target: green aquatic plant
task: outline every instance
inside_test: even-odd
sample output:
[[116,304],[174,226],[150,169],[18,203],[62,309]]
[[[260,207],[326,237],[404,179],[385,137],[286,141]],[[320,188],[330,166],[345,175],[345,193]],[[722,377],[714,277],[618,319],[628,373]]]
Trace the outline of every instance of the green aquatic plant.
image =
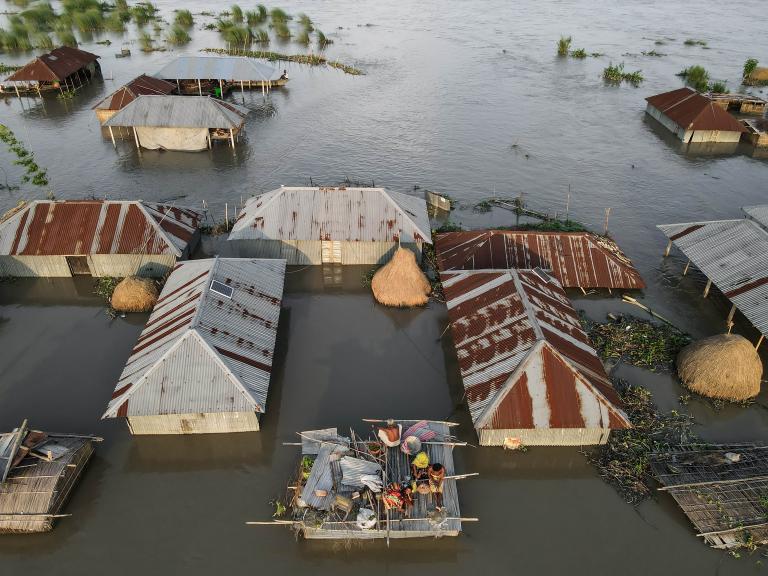
[[[125,30],[125,22],[123,13],[112,11],[109,15],[104,21],[104,26],[106,30],[117,33],[124,32]],[[130,14],[128,14],[128,18],[130,19]]]
[[270,12],[270,17],[273,23],[274,24],[279,22],[286,23],[291,17],[283,10],[279,8],[273,8]]
[[225,40],[228,44],[247,46],[253,41],[253,36],[249,27],[233,25],[224,29],[222,33]]
[[583,48],[579,48],[581,49],[574,50],[570,52],[570,56],[574,58],[580,59],[584,59],[587,58],[587,53],[585,49]]
[[259,25],[263,23],[266,19],[266,17],[261,15],[258,11],[245,11],[245,19],[248,26],[254,27]]
[[678,73],[677,75],[685,79],[686,84],[691,87],[700,92],[704,92],[708,90],[710,76],[706,69],[699,65],[692,65]]
[[12,163],[24,167],[25,174],[22,177],[22,182],[26,183],[31,182],[33,185],[43,187],[49,184],[46,170],[40,167],[35,161],[34,153],[28,150],[16,137],[12,130],[3,124],[0,124],[0,142],[4,143],[10,152],[16,156],[16,160]]
[[3,63],[0,63],[0,74],[9,74],[18,70],[22,67],[20,66],[12,65],[8,65]]
[[109,302],[115,289],[120,282],[121,278],[109,277],[99,277],[94,283],[94,293]]
[[758,60],[753,58],[748,58],[745,62],[743,66],[742,78],[746,79],[751,76],[751,74],[755,71],[758,66]]
[[643,51],[641,52],[644,56],[661,57],[667,56],[667,54],[658,52],[659,51],[653,50],[649,50],[651,51]]
[[333,43],[333,40],[330,39],[326,37],[326,36],[323,32],[318,30],[317,33],[317,39],[318,45],[321,49]]
[[242,8],[236,4],[231,6],[230,12],[232,21],[237,24],[242,24],[244,20]]
[[179,10],[175,13],[174,20],[174,24],[185,27],[191,27],[194,23],[194,19],[191,11],[185,9],[183,10]]
[[138,38],[141,51],[146,52],[152,52],[154,49],[154,42],[152,37],[147,31],[142,31]]
[[277,21],[272,24],[276,36],[281,39],[291,39],[291,32],[287,22],[283,21]]
[[704,47],[708,46],[706,41],[689,38],[684,41],[684,45],[689,46],[700,46]]
[[727,83],[724,81],[717,81],[712,83],[708,90],[711,92],[720,94],[727,93]]
[[312,20],[306,14],[302,13],[298,15],[298,22],[302,28],[308,32],[314,31],[314,28]]
[[158,10],[156,6],[148,1],[144,1],[137,4],[131,8],[131,15],[138,26],[143,26],[149,22],[156,19]]
[[38,31],[51,31],[57,16],[50,3],[45,2],[35,5],[20,13],[20,17],[24,20],[28,28]]
[[67,46],[77,48],[78,44],[77,40],[74,34],[71,30],[60,30],[56,32],[56,36],[60,44]]
[[256,30],[254,37],[254,42],[262,44],[269,44],[270,38],[268,32],[264,30]]
[[567,56],[569,52],[572,40],[571,36],[565,37],[566,36],[561,36],[557,44],[557,56]]
[[83,12],[77,12],[72,15],[74,24],[79,31],[86,32],[102,30],[104,27],[104,21],[102,13],[99,9],[89,9]]
[[102,6],[98,0],[61,0],[61,5],[65,12],[72,13],[84,12],[88,10],[94,9],[102,11]]
[[308,31],[306,30],[302,30],[295,39],[296,42],[305,46],[309,44],[310,42],[310,36]]
[[617,65],[611,64],[603,70],[603,79],[607,82],[615,84],[618,84],[625,81],[634,85],[641,83],[644,79],[640,71],[628,72],[624,71],[624,63]]
[[350,65],[347,65],[337,61],[330,61],[324,56],[317,54],[295,54],[291,55],[269,51],[259,50],[243,50],[239,49],[235,50],[222,48],[205,48],[200,51],[215,54],[223,54],[237,56],[243,56],[254,58],[265,59],[271,61],[283,61],[314,66],[319,66],[326,65],[333,68],[338,69],[350,75],[363,75],[363,71]]
[[33,35],[31,39],[34,48],[39,49],[49,50],[54,48],[54,44],[53,40],[50,35],[44,32],[40,32]]
[[170,44],[177,45],[181,45],[189,43],[191,40],[191,38],[184,26],[179,24],[174,24],[168,33],[167,40]]

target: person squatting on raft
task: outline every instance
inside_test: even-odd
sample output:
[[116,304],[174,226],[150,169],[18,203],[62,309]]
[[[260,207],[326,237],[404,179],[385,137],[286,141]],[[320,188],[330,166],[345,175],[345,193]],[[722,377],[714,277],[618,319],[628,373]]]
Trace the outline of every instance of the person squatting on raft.
[[445,478],[445,468],[439,463],[434,463],[429,467],[428,474],[428,478],[430,491],[434,496],[437,510],[442,510],[443,506],[443,482]]

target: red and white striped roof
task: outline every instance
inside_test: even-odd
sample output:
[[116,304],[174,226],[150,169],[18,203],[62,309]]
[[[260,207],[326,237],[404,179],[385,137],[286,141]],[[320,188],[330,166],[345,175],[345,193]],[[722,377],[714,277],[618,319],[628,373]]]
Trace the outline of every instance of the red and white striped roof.
[[[103,418],[174,414],[264,411],[266,403],[283,292],[285,260],[217,258],[213,259],[186,261],[177,265],[167,281],[156,305],[129,358]],[[211,289],[214,281],[232,289],[231,298]]]
[[493,270],[442,272],[441,277],[461,373],[472,418],[476,429],[596,428],[608,429],[627,428],[631,424],[621,408],[621,403],[606,374],[602,363],[580,324],[578,316],[557,280],[541,269],[531,270]]

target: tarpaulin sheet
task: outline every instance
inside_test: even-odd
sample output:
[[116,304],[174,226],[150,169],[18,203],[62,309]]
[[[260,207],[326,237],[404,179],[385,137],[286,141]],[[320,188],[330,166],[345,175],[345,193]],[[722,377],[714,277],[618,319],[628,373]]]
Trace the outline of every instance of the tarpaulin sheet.
[[207,149],[208,145],[207,140],[208,132],[208,128],[178,128],[156,127],[137,127],[136,129],[140,145],[145,148],[154,150],[159,149],[185,151],[198,151]]

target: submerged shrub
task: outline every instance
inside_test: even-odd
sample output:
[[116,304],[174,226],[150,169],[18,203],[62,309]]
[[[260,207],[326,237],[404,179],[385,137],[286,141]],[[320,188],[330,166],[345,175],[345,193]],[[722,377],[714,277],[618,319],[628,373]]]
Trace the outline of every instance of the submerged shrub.
[[97,9],[89,9],[84,12],[78,12],[73,14],[73,20],[74,24],[81,32],[94,31],[100,30],[104,28],[104,20],[101,11]]
[[180,26],[189,27],[193,26],[194,20],[192,13],[188,10],[180,10],[176,12],[174,19],[174,23]]
[[56,32],[56,36],[62,45],[76,48],[79,45],[74,34],[71,30],[61,30]]
[[276,36],[281,39],[291,39],[291,34],[290,29],[285,21],[278,21],[273,24],[274,31]]
[[177,45],[182,45],[188,43],[191,39],[190,35],[186,31],[185,27],[179,24],[174,24],[170,30],[168,34],[167,41],[172,44]]
[[678,75],[679,76],[684,78],[687,85],[700,92],[705,92],[708,88],[710,76],[706,69],[699,65],[693,65],[681,71]]
[[557,54],[560,56],[567,56],[569,52],[572,40],[570,36],[567,37],[561,36],[557,44]]
[[270,42],[270,38],[268,32],[264,30],[259,30],[255,32],[254,41],[261,44],[267,44]]
[[574,58],[580,59],[584,59],[587,58],[587,54],[586,49],[582,48],[570,52],[570,56]]
[[709,88],[710,92],[715,93],[727,93],[727,83],[723,81],[716,81]]
[[747,78],[754,72],[758,65],[758,59],[750,58],[745,61],[743,68],[742,78]]
[[243,22],[243,12],[241,8],[237,5],[232,5],[231,10],[231,17],[232,21],[239,24]]
[[309,32],[305,29],[306,30],[302,30],[296,38],[296,42],[300,44],[307,45],[309,44],[310,40]]

